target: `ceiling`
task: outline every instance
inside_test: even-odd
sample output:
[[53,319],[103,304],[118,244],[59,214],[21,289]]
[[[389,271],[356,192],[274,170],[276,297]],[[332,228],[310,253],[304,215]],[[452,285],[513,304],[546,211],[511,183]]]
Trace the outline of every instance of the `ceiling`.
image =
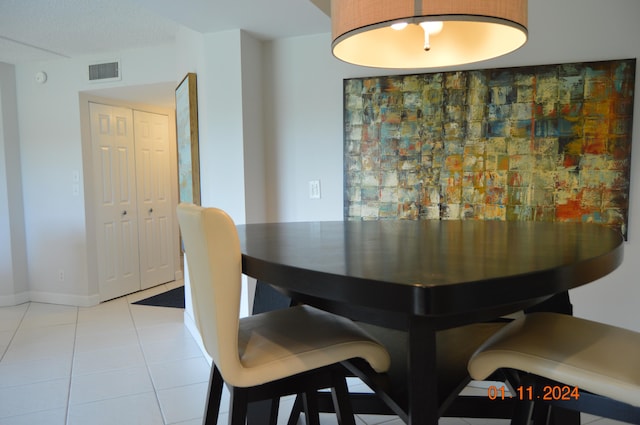
[[202,33],[217,32],[234,29],[243,29],[260,39],[264,40],[330,32],[329,6],[330,0],[88,0],[0,0],[0,62],[15,64],[26,62],[68,58],[173,43],[178,27],[183,26]]

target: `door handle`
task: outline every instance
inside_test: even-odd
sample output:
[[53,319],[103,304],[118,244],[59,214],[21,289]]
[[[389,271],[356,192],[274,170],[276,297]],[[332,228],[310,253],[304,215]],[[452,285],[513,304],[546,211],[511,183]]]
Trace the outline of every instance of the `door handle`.
[[153,208],[150,208],[148,212],[149,212],[150,215],[153,211]]
[[125,211],[124,209],[121,214],[123,216],[125,216],[127,213],[126,209]]

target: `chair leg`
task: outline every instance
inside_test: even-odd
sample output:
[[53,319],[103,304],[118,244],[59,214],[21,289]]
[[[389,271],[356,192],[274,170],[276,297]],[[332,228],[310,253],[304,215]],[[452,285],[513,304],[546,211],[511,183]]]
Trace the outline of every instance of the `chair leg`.
[[299,394],[298,394],[292,407],[291,413],[289,419],[287,423],[287,425],[297,425],[299,417],[303,410],[303,397]]
[[533,425],[551,425],[552,422],[551,417],[551,406],[547,404],[543,403],[535,403],[534,407],[533,416]]
[[[534,409],[535,402],[531,401],[524,400],[516,401],[514,410],[513,415],[511,421],[511,425],[529,425],[531,420]],[[538,423],[534,421],[534,425]]]
[[256,399],[251,395],[254,388],[252,387],[247,388],[249,400],[246,420],[248,425],[257,424],[263,424],[268,423],[271,425],[276,425],[277,422],[280,398],[279,397],[266,399]]
[[276,397],[271,400],[270,416],[269,421],[269,425],[277,425],[278,415],[280,402],[280,398]]
[[335,374],[333,386],[331,389],[333,403],[339,425],[355,425],[354,415],[349,396],[348,388],[346,383],[346,379],[343,375]]
[[245,425],[247,415],[248,401],[248,393],[247,389],[243,388],[232,387],[230,389],[231,401],[230,399],[229,425]]
[[550,413],[551,425],[580,425],[580,412],[572,410],[562,408],[558,406],[550,406]]
[[[525,398],[525,399],[515,401],[515,405],[511,421],[511,425],[530,425],[533,420],[533,425],[542,425],[540,422],[541,414],[540,407],[540,403],[536,404],[534,400],[529,400]],[[536,393],[537,387],[535,377],[525,373],[521,374],[514,371],[507,370],[505,373],[510,383],[515,387],[517,386],[531,389],[531,394],[527,394],[533,398]]]
[[319,418],[319,410],[317,398],[315,389],[310,389],[302,394],[305,415],[305,419],[306,425],[320,425]]
[[223,387],[223,379],[217,367],[213,363],[211,369],[207,399],[203,420],[203,425],[216,425],[219,413]]

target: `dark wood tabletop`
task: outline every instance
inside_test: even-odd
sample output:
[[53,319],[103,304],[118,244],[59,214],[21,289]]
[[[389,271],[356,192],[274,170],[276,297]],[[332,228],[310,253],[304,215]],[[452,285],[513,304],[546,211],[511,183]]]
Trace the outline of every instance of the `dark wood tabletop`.
[[540,298],[583,285],[608,274],[621,263],[623,255],[623,238],[618,233],[602,225],[574,223],[472,221],[362,221],[253,224],[238,226],[243,255],[243,271],[247,274],[299,294],[405,314],[429,316],[451,316]]
[[[437,331],[487,320],[531,306],[555,295],[598,279],[612,272],[622,262],[624,241],[619,233],[603,225],[578,223],[516,222],[463,220],[425,221],[363,221],[250,224],[237,226],[243,254],[243,273],[275,286],[278,290],[297,299],[355,319],[408,332],[408,361],[411,374],[427,375],[436,373],[435,335]],[[433,411],[439,401],[428,399],[437,384],[409,376],[408,424],[438,423]]]

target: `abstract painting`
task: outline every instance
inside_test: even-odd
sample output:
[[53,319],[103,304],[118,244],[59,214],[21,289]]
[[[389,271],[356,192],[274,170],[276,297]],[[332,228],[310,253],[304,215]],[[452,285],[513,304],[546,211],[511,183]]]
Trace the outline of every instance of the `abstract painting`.
[[617,228],[626,236],[628,214],[635,69],[636,59],[609,61],[349,79],[344,81],[344,142],[345,220],[396,219],[440,219],[519,220],[598,222]]
[[196,73],[188,73],[175,90],[176,108],[176,123],[178,168],[179,202],[200,204],[199,142],[198,129],[197,86]]

